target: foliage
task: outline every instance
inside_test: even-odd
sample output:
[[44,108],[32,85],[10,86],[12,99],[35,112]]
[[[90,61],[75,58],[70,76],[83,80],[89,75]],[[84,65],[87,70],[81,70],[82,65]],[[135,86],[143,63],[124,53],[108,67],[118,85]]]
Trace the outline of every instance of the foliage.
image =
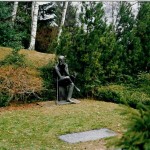
[[139,90],[144,92],[150,96],[150,73],[140,73],[138,76],[137,86],[139,89]]
[[114,84],[110,85],[104,86],[99,87],[95,93],[97,94],[95,95],[97,99],[101,100],[105,100],[106,101],[118,103],[125,104],[132,107],[136,108],[137,104],[140,102],[147,105],[150,105],[150,96],[144,92],[139,91],[139,90],[132,88],[121,85],[112,85]]
[[27,49],[29,46],[30,39],[31,29],[31,14],[32,2],[19,2],[18,5],[17,13],[15,23],[13,27],[17,32],[21,34],[21,43],[23,47]]
[[35,50],[36,48],[39,52],[50,53],[55,53],[55,49],[50,47],[53,47],[51,46],[55,39],[57,35],[58,29],[57,27],[53,27],[42,25],[44,26],[39,26],[37,30],[37,34],[36,39]]
[[138,108],[138,112],[134,112],[132,115],[130,119],[130,122],[127,127],[127,131],[124,133],[119,142],[118,147],[119,145],[122,149],[135,150],[149,150],[150,146],[150,116],[149,118],[150,111],[150,107],[139,104],[137,108]]
[[43,89],[42,95],[43,99],[55,99],[56,97],[56,90],[55,86],[56,82],[55,84],[54,69],[54,63],[55,63],[54,61],[50,61],[48,64],[40,68],[41,76],[43,80],[44,91]]
[[71,69],[79,73],[78,74],[79,79],[78,82],[82,89],[82,94],[88,96],[96,95],[95,90],[98,86],[111,83],[111,82],[128,83],[133,83],[137,74],[141,71],[141,59],[142,49],[140,39],[137,35],[138,30],[137,29],[135,17],[132,13],[131,4],[127,2],[120,2],[120,6],[117,18],[116,30],[115,31],[113,25],[106,25],[104,19],[104,14],[101,3],[88,2],[84,2],[82,5],[82,10],[80,16],[81,26],[78,26],[71,30],[64,27],[62,38],[57,48],[57,54],[61,54],[66,55]]
[[139,69],[140,65],[139,62],[141,55],[141,49],[140,40],[136,35],[137,32],[136,27],[136,22],[133,15],[132,10],[131,4],[128,2],[121,2],[117,18],[117,24],[116,28],[117,34],[117,39],[118,47],[117,51],[119,51],[118,56],[119,54],[119,62],[118,64],[121,69],[121,74],[132,75],[136,74],[139,72],[140,68]]
[[1,82],[0,88],[0,92],[2,96],[3,99],[2,104],[3,102],[4,101],[9,102],[14,100],[16,101],[20,101],[25,102],[31,99],[32,98],[39,98],[40,93],[43,89],[42,83],[42,79],[39,76],[36,70],[28,68],[29,67],[17,67],[10,65],[8,66],[2,66],[0,72],[0,84]]
[[[9,95],[6,93],[4,93],[0,91],[0,99],[1,97],[0,102],[0,107],[3,107],[8,105],[10,101]],[[0,82],[1,84],[1,80],[0,78]]]
[[23,33],[19,31],[19,33],[15,27],[14,29],[11,21],[10,22],[11,16],[11,10],[12,12],[11,6],[12,8],[11,2],[0,2],[0,30],[0,44],[1,46],[5,46],[14,48],[19,49],[22,47],[22,43],[21,41]]
[[139,60],[140,62],[140,67],[141,71],[145,71],[149,72],[150,70],[150,60],[149,62],[150,54],[150,41],[149,43],[150,36],[150,32],[149,28],[150,24],[150,3],[148,2],[139,2],[140,6],[139,11],[137,17],[137,35],[140,39],[141,44],[142,48],[141,59]]
[[26,102],[31,101],[36,99],[37,100],[44,98],[45,98],[44,93],[42,96],[42,92],[44,91],[43,79],[40,77],[40,73],[38,69],[42,66],[46,65],[50,60],[54,63],[55,55],[50,54],[40,53],[35,51],[31,51],[23,50],[18,51],[7,48],[1,47],[0,50],[0,54],[4,56],[0,58],[1,59],[0,63],[1,67],[0,74],[0,92],[1,100],[0,105],[3,106],[7,105],[13,101],[14,100],[18,101],[19,102]]

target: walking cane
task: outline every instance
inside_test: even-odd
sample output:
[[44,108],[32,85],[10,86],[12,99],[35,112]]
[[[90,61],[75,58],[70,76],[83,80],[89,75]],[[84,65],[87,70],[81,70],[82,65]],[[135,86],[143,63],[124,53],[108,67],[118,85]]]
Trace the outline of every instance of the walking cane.
[[59,91],[58,87],[59,89],[58,84],[58,76],[57,78],[57,91],[56,89],[57,93],[56,104],[58,104],[58,98]]

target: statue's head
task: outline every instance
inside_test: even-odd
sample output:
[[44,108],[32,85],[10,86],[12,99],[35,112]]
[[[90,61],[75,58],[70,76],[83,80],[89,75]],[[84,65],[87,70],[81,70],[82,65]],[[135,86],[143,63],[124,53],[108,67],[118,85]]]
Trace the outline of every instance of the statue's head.
[[59,64],[61,65],[65,64],[65,56],[62,56],[62,55],[58,57]]

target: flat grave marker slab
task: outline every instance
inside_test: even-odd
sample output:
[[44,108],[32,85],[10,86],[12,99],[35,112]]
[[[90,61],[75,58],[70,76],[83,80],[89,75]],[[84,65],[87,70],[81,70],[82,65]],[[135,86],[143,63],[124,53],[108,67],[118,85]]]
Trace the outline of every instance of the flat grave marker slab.
[[103,129],[96,130],[92,130],[83,132],[68,134],[59,136],[59,140],[60,139],[66,142],[71,143],[85,142],[88,141],[97,140],[103,138],[115,136],[117,135],[115,132],[106,128],[101,128]]

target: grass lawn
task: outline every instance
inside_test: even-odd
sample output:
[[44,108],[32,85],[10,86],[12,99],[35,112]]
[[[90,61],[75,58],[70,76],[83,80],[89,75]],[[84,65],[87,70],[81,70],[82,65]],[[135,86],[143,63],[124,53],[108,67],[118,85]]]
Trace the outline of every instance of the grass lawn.
[[30,105],[25,105],[16,107],[12,107],[0,108],[0,150],[61,150],[80,150],[84,149],[93,150],[99,149],[100,150],[106,149],[104,145],[107,141],[106,139],[93,141],[74,144],[69,144],[58,139],[58,136],[64,134],[77,132],[103,128],[108,128],[118,133],[118,136],[124,130],[123,126],[127,123],[128,116],[120,114],[128,109],[126,106],[110,103],[92,100],[81,100],[81,103],[77,104],[65,105],[57,105],[52,101],[49,106],[42,106],[34,104]]

